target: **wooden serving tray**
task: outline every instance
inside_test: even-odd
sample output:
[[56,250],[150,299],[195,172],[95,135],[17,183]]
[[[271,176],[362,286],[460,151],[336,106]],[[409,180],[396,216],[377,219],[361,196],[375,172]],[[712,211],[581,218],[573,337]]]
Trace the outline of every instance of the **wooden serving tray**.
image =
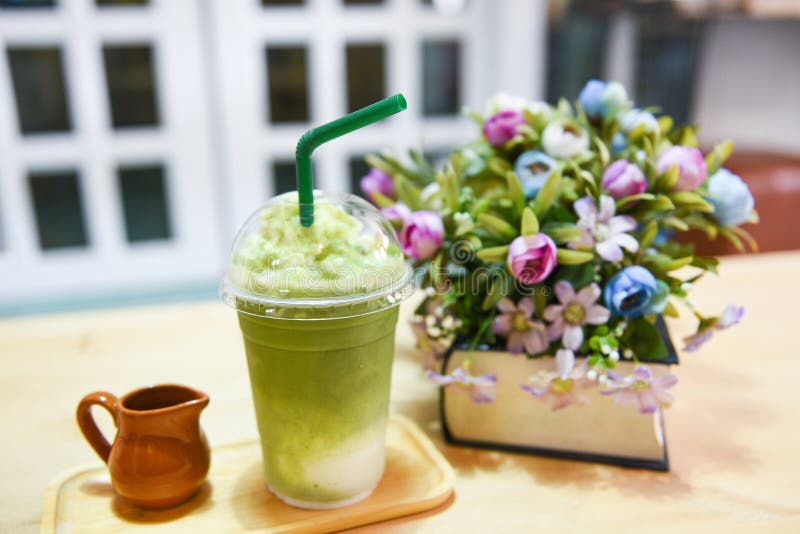
[[191,500],[177,507],[159,511],[146,511],[131,507],[115,496],[105,467],[78,468],[62,474],[49,485],[45,492],[41,533],[60,532],[70,533],[153,532],[288,532],[297,533],[328,532],[364,525],[431,509],[445,502],[452,493],[454,476],[452,468],[430,441],[413,422],[403,416],[393,415],[388,424],[386,469],[380,484],[369,498],[352,506],[331,510],[305,510],[289,507],[269,492],[263,480],[259,441],[251,441],[214,448],[208,481]]

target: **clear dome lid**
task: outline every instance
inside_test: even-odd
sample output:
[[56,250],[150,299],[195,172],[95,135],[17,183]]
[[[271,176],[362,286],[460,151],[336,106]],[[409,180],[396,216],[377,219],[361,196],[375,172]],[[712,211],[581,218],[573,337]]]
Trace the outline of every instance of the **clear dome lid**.
[[221,282],[220,295],[227,304],[245,313],[260,316],[291,319],[317,319],[346,317],[366,314],[396,305],[413,291],[410,266],[406,263],[392,225],[370,204],[355,195],[314,191],[314,224],[307,227],[300,225],[297,192],[289,192],[271,199],[247,220],[235,239],[229,266]]

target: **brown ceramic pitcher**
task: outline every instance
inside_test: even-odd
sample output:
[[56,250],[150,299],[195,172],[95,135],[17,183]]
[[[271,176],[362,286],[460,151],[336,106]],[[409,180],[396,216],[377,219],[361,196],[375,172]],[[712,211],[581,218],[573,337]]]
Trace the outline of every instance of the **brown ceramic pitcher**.
[[[108,392],[96,392],[83,397],[77,409],[78,424],[85,438],[97,453],[108,465],[113,486],[117,494],[131,503],[142,508],[162,508],[179,504],[193,495],[204,482],[210,463],[210,455],[206,438],[199,425],[200,414],[210,401],[205,393],[180,385],[167,384],[138,389],[118,398]],[[90,410],[92,405],[100,405],[111,413],[117,428],[117,434],[111,446],[100,431],[92,417]]]

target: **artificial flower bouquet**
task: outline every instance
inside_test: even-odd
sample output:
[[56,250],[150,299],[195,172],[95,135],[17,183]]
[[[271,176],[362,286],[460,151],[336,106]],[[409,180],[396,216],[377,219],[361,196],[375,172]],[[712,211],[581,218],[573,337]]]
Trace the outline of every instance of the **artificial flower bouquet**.
[[[427,294],[412,324],[430,380],[465,393],[476,403],[492,403],[498,379],[494,372],[476,374],[470,356],[449,373],[442,369],[441,360],[457,338],[473,349],[500,347],[522,358],[552,357],[552,367],[517,379],[517,393],[546,403],[553,410],[587,402],[586,390],[592,388],[646,414],[670,403],[676,378],[669,374],[656,377],[649,363],[666,359],[668,341],[656,325],[660,315],[677,316],[682,306],[698,319],[697,333],[685,339],[684,351],[695,351],[716,332],[739,322],[744,310],[732,304],[718,315],[701,314],[689,296],[690,288],[707,272],[716,273],[718,259],[696,255],[693,246],[676,239],[683,231],[700,230],[711,239],[726,238],[742,251],[756,244],[741,224],[756,221],[753,198],[745,181],[722,166],[733,150],[728,140],[704,155],[698,150],[695,126],[677,126],[669,116],[633,106],[620,83],[591,80],[574,104],[562,99],[556,106],[500,95],[490,102],[485,115],[469,111],[483,135],[451,153],[445,166],[437,170],[412,150],[410,165],[385,154],[368,156],[371,172],[361,180],[362,189],[395,225],[405,254],[414,261]],[[619,373],[620,362],[630,362],[628,374]]]

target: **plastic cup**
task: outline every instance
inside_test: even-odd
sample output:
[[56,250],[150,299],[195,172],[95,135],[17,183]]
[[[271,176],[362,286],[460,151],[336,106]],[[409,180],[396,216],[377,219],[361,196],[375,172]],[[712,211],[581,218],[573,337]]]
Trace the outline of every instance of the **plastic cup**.
[[331,195],[314,193],[315,223],[309,227],[300,225],[296,192],[275,197],[248,220],[236,240],[230,266],[221,284],[221,297],[237,310],[245,347],[253,398],[262,448],[264,475],[270,490],[289,505],[314,509],[339,507],[365,499],[381,480],[385,459],[385,439],[398,304],[410,291],[410,268],[406,265],[391,226],[374,207],[353,195]]

